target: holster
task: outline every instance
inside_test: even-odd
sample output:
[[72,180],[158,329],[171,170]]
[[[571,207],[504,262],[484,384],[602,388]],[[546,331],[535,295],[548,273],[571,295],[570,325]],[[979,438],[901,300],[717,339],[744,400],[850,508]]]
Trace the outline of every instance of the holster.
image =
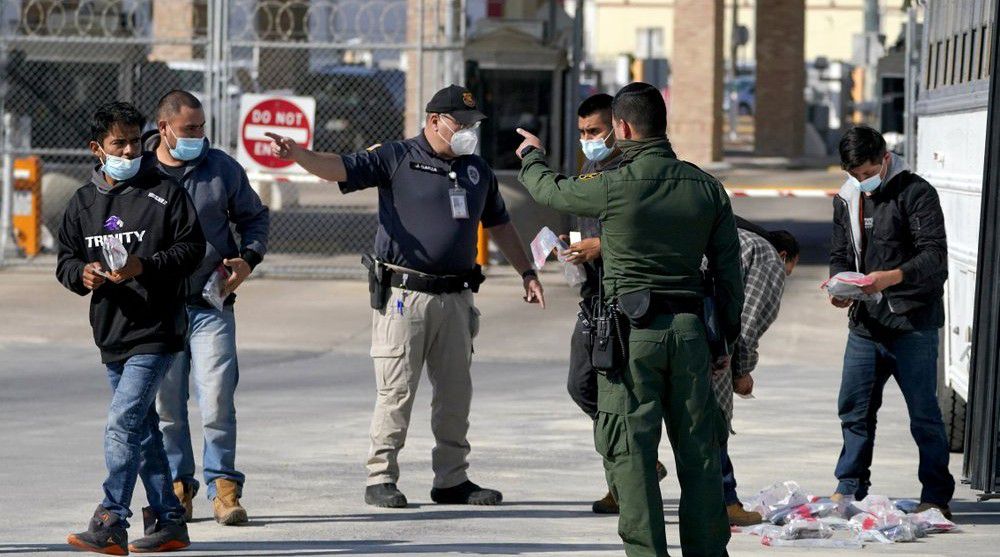
[[712,359],[715,361],[722,357],[729,356],[729,349],[728,342],[723,332],[719,321],[718,308],[714,278],[709,272],[704,275],[706,295],[703,302],[703,313],[702,317],[706,328],[706,334]]
[[647,327],[651,322],[655,314],[652,310],[652,295],[648,288],[639,290],[619,295],[617,301],[622,314],[627,317],[631,326],[638,329]]
[[368,271],[369,288],[370,296],[370,304],[373,309],[380,311],[384,309],[388,301],[391,289],[390,280],[390,271],[379,258],[369,254],[363,254],[361,260],[362,263]]

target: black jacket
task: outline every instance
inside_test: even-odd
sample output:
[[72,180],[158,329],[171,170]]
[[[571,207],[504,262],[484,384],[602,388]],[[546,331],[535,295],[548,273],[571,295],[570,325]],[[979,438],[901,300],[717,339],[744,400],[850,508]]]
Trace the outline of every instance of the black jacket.
[[82,282],[82,267],[91,262],[101,262],[104,269],[109,269],[100,245],[104,237],[116,235],[129,253],[140,258],[143,270],[139,276],[117,285],[107,280],[91,294],[90,323],[104,363],[119,361],[138,354],[153,354],[177,352],[183,349],[187,323],[184,299],[186,277],[195,270],[205,253],[205,242],[193,204],[185,190],[157,170],[153,158],[147,155],[138,175],[110,189],[99,167],[95,169],[91,181],[79,188],[68,203],[58,235],[59,252],[56,276],[65,287],[82,296],[91,293]]
[[[893,155],[887,178],[880,187],[867,198],[852,185],[846,183],[834,200],[834,219],[831,246],[830,275],[845,271],[869,272],[898,269],[903,271],[903,282],[885,290],[879,303],[855,303],[850,311],[852,329],[867,336],[897,333],[941,327],[944,323],[943,288],[948,275],[946,235],[943,214],[936,190],[925,180],[908,169],[902,159]],[[852,203],[858,208],[852,212]]]

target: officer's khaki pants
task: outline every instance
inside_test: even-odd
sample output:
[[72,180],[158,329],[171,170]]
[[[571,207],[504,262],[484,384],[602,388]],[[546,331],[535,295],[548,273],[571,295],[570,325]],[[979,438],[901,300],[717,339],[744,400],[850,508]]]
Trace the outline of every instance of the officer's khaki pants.
[[436,295],[394,288],[384,310],[373,312],[371,355],[374,361],[377,395],[370,433],[371,445],[367,462],[368,485],[397,482],[399,474],[398,453],[404,446],[414,399],[425,362],[432,389],[431,408],[431,427],[436,443],[432,453],[432,465],[435,476],[433,484],[436,488],[453,487],[467,480],[467,457],[470,447],[466,438],[472,391],[470,371],[473,338],[478,331],[479,320],[471,292]]

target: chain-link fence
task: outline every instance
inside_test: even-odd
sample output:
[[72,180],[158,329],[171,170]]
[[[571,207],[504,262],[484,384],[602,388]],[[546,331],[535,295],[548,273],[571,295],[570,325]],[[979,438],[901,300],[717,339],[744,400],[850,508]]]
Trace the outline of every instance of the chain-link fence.
[[[236,156],[244,123],[240,121],[240,103],[246,94],[312,98],[316,104],[310,133],[315,150],[343,153],[361,150],[374,143],[400,139],[418,131],[424,101],[441,85],[462,80],[461,48],[464,36],[463,1],[451,0],[6,0],[0,3],[0,113],[6,114],[3,143],[5,196],[3,208],[6,249],[0,252],[0,264],[54,264],[52,239],[69,195],[86,180],[95,161],[87,146],[88,119],[99,104],[114,100],[128,100],[151,117],[158,98],[172,88],[191,90],[206,106],[208,134],[214,145]],[[371,246],[376,226],[377,200],[369,191],[344,198],[335,186],[303,175],[275,175],[250,169],[251,181],[272,211],[270,247],[262,273],[319,276],[358,275],[358,254]],[[37,256],[24,246],[24,220],[9,226],[25,195],[14,172],[15,159],[31,156],[42,158],[40,251]]]

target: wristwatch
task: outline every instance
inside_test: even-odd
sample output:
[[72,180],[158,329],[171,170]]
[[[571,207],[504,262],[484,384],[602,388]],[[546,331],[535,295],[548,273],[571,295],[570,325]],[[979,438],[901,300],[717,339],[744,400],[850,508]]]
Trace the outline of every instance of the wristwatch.
[[521,150],[519,154],[522,159],[535,150],[539,150],[537,146],[531,145],[529,145],[525,147],[525,148]]
[[530,277],[535,279],[539,278],[536,271],[532,269],[529,269],[521,273],[522,279],[526,280]]

